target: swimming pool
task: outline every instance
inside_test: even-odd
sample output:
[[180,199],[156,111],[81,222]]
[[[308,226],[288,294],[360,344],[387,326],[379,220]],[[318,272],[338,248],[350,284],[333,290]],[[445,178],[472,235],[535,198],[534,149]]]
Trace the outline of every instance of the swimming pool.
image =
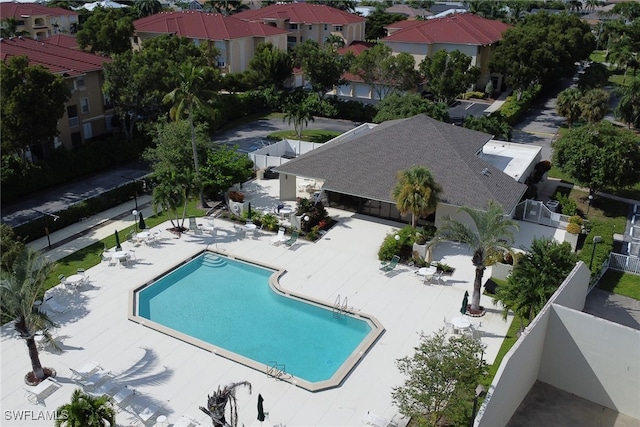
[[134,300],[138,302],[136,316],[150,326],[244,364],[314,391],[339,385],[384,330],[378,322],[370,316],[338,312],[326,304],[286,292],[278,286],[277,279],[284,271],[271,268],[205,251],[152,283],[136,290]]

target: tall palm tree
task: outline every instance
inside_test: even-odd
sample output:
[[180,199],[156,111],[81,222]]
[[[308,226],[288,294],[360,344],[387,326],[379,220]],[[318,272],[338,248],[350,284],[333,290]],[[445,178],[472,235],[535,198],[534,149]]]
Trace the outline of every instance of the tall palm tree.
[[71,398],[71,402],[63,405],[57,409],[57,413],[63,413],[67,416],[56,418],[55,423],[55,427],[104,427],[105,423],[110,426],[116,426],[115,411],[109,396],[94,397],[85,393],[80,389],[75,389]]
[[415,227],[418,216],[426,216],[435,212],[442,188],[434,179],[429,169],[422,166],[414,166],[407,170],[398,172],[398,180],[396,185],[393,190],[392,195],[396,202],[397,208],[402,215],[412,214],[411,226]]
[[134,6],[137,10],[140,18],[148,16],[153,15],[162,11],[162,4],[157,0],[134,0]]
[[439,228],[431,242],[430,246],[445,240],[458,241],[469,246],[473,252],[472,263],[476,270],[471,306],[471,311],[480,312],[480,293],[484,271],[491,256],[500,253],[506,252],[514,241],[514,233],[518,228],[517,222],[506,218],[500,205],[493,201],[489,201],[486,211],[481,211],[468,207],[462,207],[457,211],[466,213],[471,219],[471,223],[463,222],[446,217],[444,225]]
[[603,89],[595,88],[588,91],[582,96],[581,103],[581,117],[590,123],[593,123],[601,121],[609,111],[609,100],[610,96],[608,92]]
[[200,202],[202,207],[209,207],[204,199],[204,189],[201,183],[202,181],[200,174],[196,142],[196,134],[193,119],[194,111],[198,110],[202,112],[211,114],[213,110],[209,103],[215,96],[215,92],[206,88],[205,74],[206,70],[204,67],[186,64],[181,67],[179,72],[180,78],[179,86],[163,97],[163,102],[172,104],[170,111],[170,116],[172,120],[180,120],[186,112],[191,129],[193,156],[196,180],[198,182]]
[[616,87],[616,93],[621,96],[620,100],[615,110],[616,117],[617,117],[627,123],[629,130],[633,124],[634,127],[640,127],[640,77],[632,79],[629,85]]
[[556,112],[561,116],[567,118],[567,125],[571,128],[574,123],[580,118],[582,111],[582,102],[581,104],[582,94],[578,88],[568,88],[559,94],[556,101]]
[[[237,427],[237,403],[235,395],[235,389],[242,386],[249,388],[249,393],[251,393],[252,387],[248,381],[241,382],[226,385],[222,391],[218,385],[218,390],[208,397],[207,407],[199,407],[202,411],[212,418],[214,427]],[[228,423],[225,417],[226,407],[229,403],[230,411],[230,420]]]
[[41,310],[35,302],[43,297],[45,280],[52,270],[53,265],[38,251],[25,247],[14,262],[11,271],[1,271],[0,276],[0,318],[2,323],[13,322],[15,329],[21,338],[25,340],[32,367],[32,376],[37,380],[45,379],[45,373],[39,358],[39,355],[34,336],[38,333],[43,333],[46,339],[52,342],[48,329],[56,324]]
[[0,29],[0,33],[3,38],[17,37],[22,36],[28,36],[29,32],[24,30],[20,31],[17,30],[18,24],[18,20],[12,16],[2,20],[3,25]]
[[313,106],[315,94],[310,94],[304,98],[302,93],[298,96],[291,96],[284,108],[285,115],[283,117],[283,121],[287,120],[289,125],[293,123],[295,132],[298,139],[302,138],[303,129],[308,125],[309,121],[314,121],[314,110]]

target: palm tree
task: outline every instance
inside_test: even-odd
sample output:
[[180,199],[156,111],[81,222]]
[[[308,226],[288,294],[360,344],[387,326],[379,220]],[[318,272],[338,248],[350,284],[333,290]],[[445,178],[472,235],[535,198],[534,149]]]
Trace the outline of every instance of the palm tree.
[[11,271],[1,271],[0,276],[0,305],[1,309],[0,318],[3,324],[14,321],[14,327],[20,337],[25,340],[32,366],[31,376],[36,380],[43,380],[46,376],[40,360],[34,336],[38,333],[42,333],[48,341],[53,343],[48,328],[56,325],[38,306],[35,302],[43,296],[45,289],[45,280],[54,267],[41,253],[26,246],[23,251],[19,254],[13,264]]
[[440,195],[442,191],[442,187],[436,183],[430,171],[426,167],[420,166],[414,166],[407,170],[398,172],[398,181],[391,195],[395,199],[399,212],[403,215],[410,213],[412,214],[411,224],[414,228],[418,217],[430,215],[431,213],[435,212]]
[[1,37],[6,38],[24,36],[29,36],[29,31],[18,31],[17,28],[19,25],[17,19],[13,17],[9,17],[3,20],[2,20],[4,25],[0,28]]
[[429,246],[445,240],[458,241],[469,246],[473,252],[472,263],[476,270],[471,306],[471,312],[480,312],[480,296],[483,274],[489,260],[493,255],[506,252],[514,241],[514,233],[518,228],[517,223],[505,217],[501,206],[494,201],[489,201],[486,211],[481,211],[468,207],[462,207],[457,211],[466,213],[471,219],[471,223],[464,222],[445,217],[445,223],[437,231]]
[[231,15],[249,9],[249,5],[244,3],[240,0],[209,0],[205,2],[204,7],[205,10],[226,15]]
[[609,111],[609,100],[610,96],[608,92],[602,89],[595,88],[586,92],[582,97],[580,102],[582,106],[581,109],[582,110],[581,117],[590,123],[593,123],[601,121]]
[[75,389],[71,398],[71,402],[63,405],[57,409],[57,413],[63,413],[67,417],[59,417],[55,419],[55,427],[104,427],[105,423],[110,426],[116,426],[115,411],[109,396],[94,397],[85,393],[80,389]]
[[287,120],[289,125],[293,122],[295,132],[298,139],[302,138],[303,129],[308,125],[309,121],[314,121],[314,114],[313,101],[312,97],[316,94],[309,94],[309,96],[303,98],[302,95],[295,96],[291,96],[288,103],[285,105],[284,110],[285,114],[282,121]]
[[162,6],[159,0],[134,0],[134,5],[138,12],[138,15],[140,18],[148,16],[153,15],[162,11]]
[[[237,403],[235,395],[235,389],[241,386],[249,387],[249,393],[251,393],[252,388],[251,383],[244,381],[243,382],[233,383],[226,386],[221,390],[219,385],[218,390],[208,397],[207,407],[199,407],[202,411],[212,418],[214,427],[237,427]],[[230,410],[230,421],[227,423],[225,416],[226,408],[227,404],[229,404]]]
[[616,89],[616,93],[621,96],[620,100],[615,110],[616,117],[624,121],[630,130],[632,125],[636,127],[640,127],[640,78],[635,78],[626,86],[620,86]]
[[568,242],[560,243],[550,238],[534,238],[528,252],[518,259],[511,274],[508,279],[506,284],[497,287],[496,300],[503,304],[503,319],[507,317],[509,310],[513,311],[520,319],[521,331],[524,330],[524,319],[533,320],[575,265],[577,259],[576,255]]
[[582,94],[578,88],[568,88],[559,94],[556,101],[556,112],[561,116],[567,118],[567,125],[571,128],[574,122],[578,120],[582,113],[582,102],[581,104]]
[[169,113],[172,120],[180,120],[185,112],[187,113],[191,131],[194,166],[199,189],[200,202],[202,207],[209,207],[204,199],[204,189],[201,183],[200,170],[199,166],[196,142],[196,135],[193,120],[194,111],[199,110],[206,113],[212,113],[212,108],[207,102],[215,97],[215,92],[205,88],[206,83],[205,78],[206,68],[199,66],[194,66],[190,64],[184,64],[179,71],[180,78],[180,82],[179,86],[165,96],[163,100],[164,103],[173,103]]

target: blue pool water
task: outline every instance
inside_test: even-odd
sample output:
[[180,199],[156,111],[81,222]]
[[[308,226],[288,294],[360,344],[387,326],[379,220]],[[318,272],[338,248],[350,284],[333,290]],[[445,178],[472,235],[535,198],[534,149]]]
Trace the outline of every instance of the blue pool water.
[[209,253],[205,253],[173,271],[138,293],[138,315],[170,328],[264,364],[276,361],[285,365],[286,372],[309,382],[326,381],[336,372],[372,329],[366,321],[349,316],[334,317],[332,310],[310,304],[278,294],[272,290],[268,283],[272,270]]

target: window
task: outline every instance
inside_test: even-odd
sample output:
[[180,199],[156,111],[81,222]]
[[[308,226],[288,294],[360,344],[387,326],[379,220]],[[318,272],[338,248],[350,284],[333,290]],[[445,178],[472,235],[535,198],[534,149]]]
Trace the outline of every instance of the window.
[[328,25],[326,24],[324,24],[324,31],[327,31],[328,29]]
[[76,105],[72,105],[67,107],[67,113],[69,121],[69,127],[77,127],[79,123],[78,118],[78,114],[77,107]]
[[80,76],[76,78],[76,85],[77,89],[80,89],[85,88],[85,83],[84,76]]
[[81,113],[85,114],[89,113],[89,102],[88,98],[80,98]]
[[335,27],[334,25],[335,31],[343,31],[343,26],[341,25],[336,25]]
[[298,24],[289,24],[289,29],[292,30],[298,30]]
[[92,128],[92,123],[90,122],[88,123],[84,123],[83,126],[83,131],[85,140],[90,139],[93,137]]
[[313,28],[313,25],[308,25],[308,29],[310,32]]

